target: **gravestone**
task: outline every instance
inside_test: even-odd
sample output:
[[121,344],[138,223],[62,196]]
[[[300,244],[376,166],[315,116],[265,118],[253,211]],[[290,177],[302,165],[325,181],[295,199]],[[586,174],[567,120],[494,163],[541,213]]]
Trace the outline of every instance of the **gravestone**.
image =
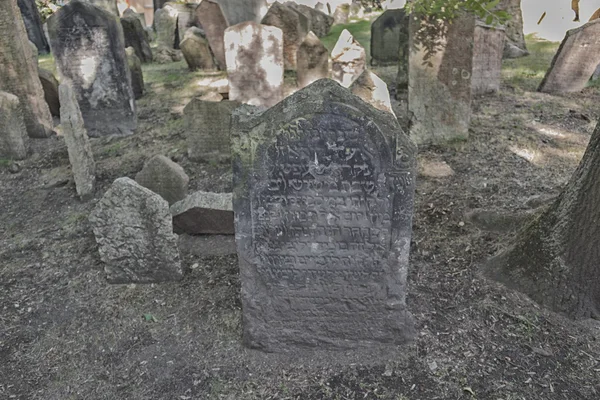
[[246,22],[227,28],[224,37],[227,69],[229,82],[229,99],[257,106],[271,107],[283,99],[284,64],[283,55],[283,34],[280,28],[250,22]]
[[377,111],[332,80],[323,79],[297,92],[264,113],[254,113],[246,106],[235,110],[232,122],[235,230],[240,270],[244,341],[248,346],[272,352],[285,352],[297,347],[340,348],[402,344],[414,337],[413,320],[405,305],[406,285],[416,171],[416,148],[391,114]]
[[27,131],[29,137],[44,138],[51,135],[53,127],[52,117],[45,101],[42,86],[38,77],[38,68],[34,60],[38,57],[32,50],[16,0],[1,0],[0,5],[0,53],[0,90],[10,93],[18,97],[22,110],[22,114]]
[[316,3],[314,8],[319,11],[324,12],[326,11],[326,7],[325,6],[322,2],[317,2],[319,3]]
[[266,15],[262,20],[261,24],[278,27],[282,30],[283,34],[284,56],[284,65],[286,70],[296,70],[296,57],[298,48],[310,30],[309,21],[305,16],[294,9],[275,1],[272,5]]
[[475,26],[474,37],[473,62],[471,83],[473,95],[480,95],[488,93],[498,92],[500,88],[502,63],[505,35],[504,28],[489,26],[479,23]]
[[521,0],[501,0],[496,9],[505,11],[510,15],[510,19],[505,23],[506,31],[506,36],[504,52],[504,58],[516,58],[528,55],[530,53],[527,51],[523,29],[524,25],[521,7]]
[[0,91],[0,158],[5,158],[19,160],[26,159],[29,147],[29,137],[28,137],[19,100],[17,96],[6,92]]
[[186,32],[188,28],[194,26],[194,11],[198,4],[192,3],[184,3],[168,2],[162,7],[170,7],[177,11],[177,28],[176,33],[177,33],[179,42],[183,41]]
[[225,70],[226,68],[224,42],[224,33],[228,26],[229,26],[219,3],[215,0],[203,0],[198,6],[195,11],[196,18],[200,23],[204,31],[209,44],[220,70]]
[[331,29],[333,22],[333,17],[330,16],[314,8],[289,1],[283,4],[294,9],[305,16],[309,22],[310,30],[318,37],[323,37],[327,35]]
[[19,0],[17,1],[24,22],[29,40],[35,44],[39,53],[46,54],[51,50],[43,31],[41,19],[35,0]]
[[99,8],[100,8],[116,16],[119,16],[119,12],[117,4],[117,0],[82,0],[88,2]]
[[372,105],[377,109],[394,114],[392,107],[388,88],[386,83],[371,71],[365,70],[352,84],[349,89],[353,94],[359,97],[364,101]]
[[259,23],[268,10],[267,0],[217,0],[222,9],[229,26],[236,25],[245,22],[252,22]]
[[154,26],[157,36],[156,41],[159,46],[163,46],[170,49],[179,49],[179,38],[177,21],[178,17],[178,11],[169,5],[166,5],[155,12],[154,19]]
[[[435,25],[411,18],[410,23],[411,41],[409,59],[408,105],[412,120],[410,136],[419,144],[426,143],[441,143],[451,140],[462,140],[467,139],[471,113],[471,82],[473,55],[475,19],[471,17],[461,17],[450,24],[439,22]],[[425,37],[424,41],[418,39]]]
[[133,15],[121,18],[121,23],[124,35],[124,43],[126,48],[130,47],[134,48],[136,54],[142,63],[148,63],[152,61],[153,57],[151,49],[144,29],[139,19]]
[[347,4],[341,4],[336,7],[336,8],[333,14],[334,22],[334,24],[347,24],[349,20],[350,8],[351,7]]
[[142,67],[140,59],[137,56],[134,47],[126,47],[126,53],[128,65],[130,71],[132,84],[132,89],[136,100],[142,97],[144,92],[144,81]]
[[163,7],[168,1],[169,0],[153,0],[154,12],[155,10],[155,12]]
[[89,218],[98,246],[101,259],[105,265],[108,281],[112,283],[153,283],[180,279],[182,275],[179,253],[177,246],[177,235],[173,234],[172,219],[167,201],[152,191],[138,184],[130,178],[124,177],[116,180],[98,203]]
[[180,234],[185,233],[191,235],[211,234],[234,235],[234,218],[232,206],[232,193],[212,193],[199,191],[172,205],[171,210],[173,217],[173,228],[175,233]]
[[319,38],[311,31],[299,47],[297,55],[297,82],[300,89],[320,79],[329,77],[329,56],[327,48],[323,45]]
[[50,110],[52,116],[60,117],[59,85],[57,79],[51,71],[41,68],[38,69],[38,74],[43,90],[44,94],[44,98]]
[[209,44],[203,32],[198,27],[190,27],[187,31],[180,45],[181,50],[190,70],[194,71],[198,69],[203,70],[211,70],[216,69],[216,67]]
[[74,90],[68,83],[62,83],[59,87],[59,92],[61,108],[61,123],[63,135],[67,147],[69,158],[78,196],[83,200],[88,200],[93,197],[96,178],[95,173],[95,164],[92,150]]
[[136,174],[135,181],[139,184],[158,194],[167,201],[171,205],[185,198],[188,190],[189,178],[181,166],[162,155],[157,155],[146,161],[142,170]]
[[129,135],[137,128],[137,121],[133,91],[125,51],[123,33],[119,19],[111,14],[88,3],[75,0],[59,9],[48,21],[48,27],[52,52],[55,57],[61,83],[69,82],[75,91],[89,136],[94,137],[110,135]]
[[236,101],[206,101],[195,98],[190,101],[184,109],[184,114],[188,152],[188,156],[192,161],[226,162],[230,161],[231,154],[230,131],[231,112],[241,104]]
[[400,59],[401,48],[408,46],[408,40],[409,18],[404,9],[389,9],[382,14],[371,24],[371,65],[386,65],[399,63]]
[[597,67],[600,63],[600,20],[596,19],[578,28],[574,29],[568,31],[552,61],[551,65],[540,85],[537,91],[549,93],[561,93],[576,92],[582,90],[594,73]]
[[332,78],[341,84],[345,87],[349,87],[363,72],[366,68],[366,52],[360,43],[354,39],[348,30],[344,29],[341,34],[331,54],[332,62]]

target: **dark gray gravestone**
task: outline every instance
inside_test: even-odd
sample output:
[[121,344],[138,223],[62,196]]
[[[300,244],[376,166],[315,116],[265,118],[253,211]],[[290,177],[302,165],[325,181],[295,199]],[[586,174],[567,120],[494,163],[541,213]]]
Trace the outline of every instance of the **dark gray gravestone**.
[[371,65],[384,65],[397,63],[400,59],[401,48],[403,51],[408,46],[409,38],[409,17],[403,9],[395,9],[391,10],[387,10],[376,19],[371,26]]
[[236,238],[240,266],[245,344],[268,351],[287,351],[294,347],[343,348],[405,343],[414,336],[413,318],[406,308],[405,300],[416,164],[416,148],[391,114],[374,109],[332,80],[322,79],[299,91],[263,113],[250,106],[242,106],[235,111],[232,120],[232,143]]
[[35,44],[40,54],[47,54],[50,50],[50,48],[43,31],[41,19],[36,4],[35,0],[18,0],[17,2],[21,12],[29,40]]
[[125,52],[123,31],[118,17],[91,4],[75,0],[63,7],[47,21],[51,47],[56,60],[61,82],[70,81],[77,97],[89,136],[93,137],[109,135],[129,135],[136,128],[137,122],[133,90]]
[[88,2],[116,16],[119,16],[119,12],[117,4],[117,0],[82,0]]
[[139,18],[133,14],[120,19],[124,34],[125,47],[133,47],[137,56],[141,62],[146,63],[152,62],[152,52],[143,26]]

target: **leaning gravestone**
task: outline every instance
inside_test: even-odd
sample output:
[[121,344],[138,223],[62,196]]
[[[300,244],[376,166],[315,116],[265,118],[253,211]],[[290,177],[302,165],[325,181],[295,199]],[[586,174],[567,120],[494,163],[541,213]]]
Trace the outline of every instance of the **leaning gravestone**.
[[217,0],[220,5],[227,20],[230,26],[245,22],[252,22],[259,23],[264,15],[266,14],[268,7],[266,0]]
[[475,26],[474,35],[473,64],[471,82],[473,95],[480,95],[488,93],[498,92],[500,88],[503,53],[505,38],[505,30],[501,27],[495,27],[479,23]]
[[189,3],[167,2],[164,7],[170,7],[177,12],[177,34],[179,42],[183,41],[186,32],[188,28],[192,27],[194,23],[194,11],[198,4]]
[[286,70],[296,70],[296,57],[298,48],[310,30],[309,21],[304,15],[292,8],[284,5],[278,2],[274,2],[260,24],[278,27],[283,31],[284,53],[284,64]]
[[61,82],[70,82],[75,90],[88,134],[92,137],[111,135],[129,135],[136,129],[137,121],[133,91],[125,51],[122,27],[117,17],[88,3],[75,0],[64,6],[48,20],[48,26],[52,51],[55,57]]
[[473,17],[465,16],[456,20],[451,24],[439,22],[435,25],[411,18],[410,23],[411,42],[410,46],[409,63],[408,106],[412,119],[411,136],[418,144],[427,143],[441,143],[451,140],[462,140],[467,139],[471,113],[471,83],[475,21]]
[[529,53],[527,50],[525,40],[523,27],[524,27],[523,17],[521,7],[521,0],[501,0],[496,9],[505,11],[510,15],[510,19],[506,23],[506,36],[504,52],[504,58],[516,58],[528,55]]
[[184,114],[188,152],[188,156],[191,160],[196,161],[222,162],[229,161],[231,156],[230,151],[231,147],[229,130],[232,111],[241,104],[236,101],[206,101],[196,98],[190,101],[184,109]]
[[121,17],[121,23],[123,30],[125,47],[133,47],[138,58],[144,63],[148,63],[152,61],[153,57],[151,49],[144,29],[139,19],[133,15]]
[[16,95],[20,103],[25,124],[29,137],[44,138],[51,135],[53,127],[52,117],[45,101],[42,87],[38,77],[38,68],[34,60],[38,57],[33,52],[28,39],[24,23],[19,9],[15,0],[0,0],[0,54],[0,90]]
[[21,12],[29,40],[35,44],[40,54],[47,54],[50,50],[48,42],[44,34],[41,20],[35,0],[18,0],[17,2]]
[[144,92],[144,81],[141,61],[136,54],[134,47],[126,47],[126,53],[128,65],[130,71],[132,84],[132,89],[136,100],[142,97]]
[[82,0],[88,2],[116,16],[119,16],[119,12],[117,4],[117,0]]
[[200,23],[204,31],[211,49],[218,64],[219,70],[225,70],[226,68],[224,44],[224,33],[229,25],[225,17],[222,9],[219,3],[215,0],[203,0],[198,6],[195,11],[196,18]]
[[344,29],[341,34],[331,54],[332,62],[332,78],[345,87],[349,87],[363,72],[366,68],[366,52],[360,43],[352,36],[348,30]]
[[63,135],[67,147],[69,158],[78,196],[83,200],[89,200],[93,195],[96,180],[95,171],[95,164],[93,154],[87,133],[84,126],[84,123],[73,88],[67,83],[62,83],[59,87],[59,92],[61,108],[61,123]]
[[596,19],[578,28],[574,29],[568,31],[552,61],[552,63],[540,85],[538,91],[549,93],[561,93],[576,92],[582,90],[594,73],[600,62],[600,20]]
[[327,35],[331,29],[333,22],[333,17],[330,16],[320,11],[305,5],[298,4],[290,1],[284,3],[284,5],[292,8],[304,15],[308,19],[309,23],[310,29],[317,37],[323,37]]
[[399,56],[401,52],[401,48],[408,45],[408,40],[409,18],[404,9],[391,9],[386,11],[375,20],[371,26],[371,65],[381,65],[394,64],[400,61]]
[[229,82],[229,99],[252,105],[270,107],[283,99],[284,66],[283,53],[283,34],[280,28],[250,22],[245,22],[226,29],[224,37],[227,69]]
[[139,184],[149,189],[158,194],[167,201],[171,205],[185,198],[188,191],[189,178],[181,166],[162,155],[156,155],[146,161],[142,170],[136,174],[135,181]]
[[186,233],[192,235],[211,234],[215,235],[222,234],[230,235],[234,234],[234,218],[232,206],[232,193],[212,193],[199,191],[192,194],[183,200],[176,203],[171,206],[171,212],[173,216],[173,228],[175,233],[180,234]]
[[248,105],[235,110],[232,124],[233,152],[234,209],[240,270],[245,344],[268,351],[288,351],[294,347],[347,348],[384,344],[391,345],[404,343],[414,337],[413,321],[405,302],[416,167],[416,148],[391,114],[377,111],[332,80],[323,79],[297,92],[269,110],[251,115]]
[[196,27],[190,27],[187,31],[180,45],[181,50],[190,70],[194,71],[198,69],[203,70],[211,70],[216,69],[216,67],[211,49],[203,31]]
[[19,100],[17,96],[6,92],[0,91],[0,158],[4,158],[20,160],[26,158],[29,147],[29,140],[25,126]]
[[172,219],[167,201],[152,191],[141,186],[131,179],[126,177],[117,179],[99,202],[89,217],[98,246],[101,259],[105,265],[108,281],[112,283],[152,283],[180,279],[182,275],[179,253],[177,246],[177,236],[173,233]]
[[323,45],[319,38],[311,31],[306,37],[300,46],[297,53],[297,82],[300,89],[320,79],[329,77],[329,56],[327,48]]

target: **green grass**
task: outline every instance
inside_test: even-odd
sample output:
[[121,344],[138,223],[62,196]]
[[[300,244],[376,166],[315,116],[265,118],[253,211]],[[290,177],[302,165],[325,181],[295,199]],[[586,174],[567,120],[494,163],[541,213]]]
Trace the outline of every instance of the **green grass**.
[[46,55],[40,55],[38,59],[38,66],[41,68],[48,70],[52,72],[56,75],[56,67],[54,58],[52,54],[48,54]]
[[516,88],[519,88],[525,91],[535,91],[541,82],[548,69],[560,43],[548,41],[537,37],[533,33],[525,36],[527,48],[530,53],[528,56],[515,59],[504,60],[502,73],[504,82]]
[[322,43],[331,53],[341,33],[346,28],[365,49],[367,55],[370,55],[370,39],[371,35],[370,31],[371,27],[371,21],[367,20],[357,20],[357,21],[344,24],[334,25],[329,34],[321,39]]

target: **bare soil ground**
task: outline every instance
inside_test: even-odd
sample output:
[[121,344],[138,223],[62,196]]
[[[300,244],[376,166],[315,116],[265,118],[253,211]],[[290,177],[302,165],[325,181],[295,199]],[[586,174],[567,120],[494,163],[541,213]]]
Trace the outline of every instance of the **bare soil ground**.
[[[161,152],[180,163],[191,178],[191,190],[231,191],[231,174],[229,165],[191,163],[187,158],[181,109],[191,97],[208,91],[219,76],[188,72],[183,63],[146,66],[147,95],[138,102],[140,123],[138,133],[128,138],[92,139],[98,170],[98,188],[95,199],[84,204],[76,198],[63,139],[34,140],[34,155],[18,164],[4,159],[0,164],[0,399],[422,399],[528,399],[600,399],[600,325],[593,321],[572,321],[537,306],[526,297],[481,277],[480,264],[510,241],[526,215],[559,193],[580,159],[599,115],[600,94],[596,88],[561,97],[532,92],[542,76],[524,60],[506,62],[504,84],[499,94],[476,99],[469,141],[421,149],[407,304],[417,320],[418,335],[414,343],[391,352],[306,352],[283,355],[263,354],[242,347],[237,258],[231,251],[231,238],[209,239],[209,245],[182,237],[182,258],[186,273],[182,282],[157,285],[107,285],[87,215],[116,177],[134,177],[146,158]],[[393,87],[394,69],[383,68],[376,70]],[[539,60],[545,47],[531,42],[532,58]],[[203,251],[216,246],[218,251]]]

